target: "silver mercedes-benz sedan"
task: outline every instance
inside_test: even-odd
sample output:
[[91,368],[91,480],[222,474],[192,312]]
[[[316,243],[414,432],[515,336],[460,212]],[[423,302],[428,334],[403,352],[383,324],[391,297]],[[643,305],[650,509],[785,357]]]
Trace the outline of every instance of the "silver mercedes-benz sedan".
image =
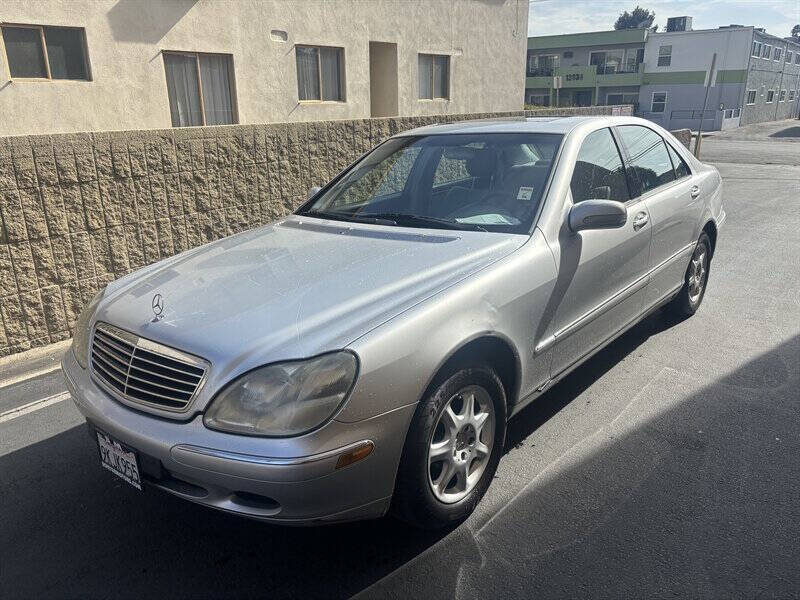
[[101,291],[82,312],[63,365],[72,397],[89,424],[101,465],[139,490],[149,485],[204,505],[250,517],[285,523],[315,523],[378,517],[390,512],[418,526],[434,529],[466,518],[487,490],[503,453],[507,420],[650,312],[662,308],[682,317],[694,314],[703,300],[719,231],[725,219],[720,176],[715,168],[697,161],[672,135],[652,123],[637,118],[575,117],[483,121],[424,127],[390,138],[350,166],[289,216],[274,223],[182,253],[124,277]]

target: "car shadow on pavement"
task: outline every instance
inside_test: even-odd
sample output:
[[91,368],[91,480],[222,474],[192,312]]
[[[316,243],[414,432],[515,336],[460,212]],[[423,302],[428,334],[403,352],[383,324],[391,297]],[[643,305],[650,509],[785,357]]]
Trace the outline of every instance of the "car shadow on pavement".
[[460,527],[431,551],[363,592],[363,598],[402,598],[411,595],[422,598],[749,598],[800,598],[800,504],[800,334],[795,336],[707,385],[687,371],[664,368],[616,417],[554,461],[487,522],[475,528]]
[[[130,597],[161,596],[194,598],[203,597],[338,598],[358,593],[409,562],[437,542],[470,534],[462,526],[453,532],[420,532],[392,519],[312,528],[287,528],[247,520],[195,505],[149,488],[142,494],[98,467],[96,448],[81,425],[0,458],[0,544],[3,554],[0,597]],[[644,341],[670,324],[658,313],[639,324],[519,414],[510,424],[506,451],[529,435]]]
[[792,127],[788,127],[784,129],[774,132],[768,137],[779,138],[800,138],[800,126],[796,126]]

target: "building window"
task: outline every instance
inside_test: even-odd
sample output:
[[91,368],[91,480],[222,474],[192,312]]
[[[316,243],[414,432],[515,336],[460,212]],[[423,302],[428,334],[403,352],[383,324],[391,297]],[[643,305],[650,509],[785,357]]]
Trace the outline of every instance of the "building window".
[[795,53],[794,63],[798,65],[800,65],[800,51],[799,51]]
[[776,47],[774,49],[773,56],[773,60],[778,61],[780,61],[782,56],[782,48]]
[[611,50],[595,52],[591,52],[589,66],[595,66],[597,74],[611,74],[619,72],[623,70],[624,56],[624,50],[621,49],[617,50]]
[[298,87],[298,100],[303,101],[330,101],[341,102],[345,101],[344,52],[344,48],[332,47],[295,46]]
[[766,103],[772,103],[774,99],[775,90],[768,90],[767,93],[766,99]]
[[231,55],[175,52],[163,52],[171,116],[173,127],[234,124],[238,121],[234,105],[234,86],[232,60]]
[[786,55],[785,62],[788,63],[792,63],[793,53],[791,50],[787,50]]
[[563,57],[566,58],[570,58],[570,59],[574,57],[573,51],[567,51],[563,52]]
[[638,93],[609,93],[606,97],[606,101],[607,105],[634,104],[638,103]]
[[2,27],[2,32],[6,55],[6,60],[11,78],[57,79],[68,80],[90,80],[89,74],[84,29],[80,28],[16,25]]
[[665,109],[667,97],[667,92],[654,92],[652,96],[651,112],[657,113],[661,113],[665,112]]
[[762,48],[762,53],[761,57],[764,58],[769,59],[771,54],[772,46],[765,44],[764,44]]
[[755,41],[753,41],[752,47],[752,51],[751,55],[754,57],[760,57],[762,46],[761,42]]
[[672,45],[663,45],[659,47],[659,52],[657,64],[659,67],[671,65],[671,61]]
[[746,102],[747,105],[754,105],[756,102],[756,98],[757,90],[752,89],[754,90],[749,90],[747,91]]
[[419,99],[449,99],[449,81],[450,57],[446,55],[419,54],[418,59]]
[[779,102],[785,102],[786,100],[787,90],[785,89],[781,89],[779,95]]
[[529,55],[529,74],[532,76],[553,76],[553,69],[558,68],[560,63],[560,57],[557,55]]
[[793,89],[789,91],[789,98],[788,98],[790,102],[795,100],[795,90]]

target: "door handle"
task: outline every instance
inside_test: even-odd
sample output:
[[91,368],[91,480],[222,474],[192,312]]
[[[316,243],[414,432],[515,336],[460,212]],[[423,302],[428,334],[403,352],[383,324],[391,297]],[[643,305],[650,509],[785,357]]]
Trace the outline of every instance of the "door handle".
[[695,199],[700,195],[701,191],[699,187],[700,186],[695,185],[690,188],[690,193],[692,198]]
[[637,231],[643,227],[648,223],[648,214],[645,212],[640,212],[634,217],[633,224],[633,229]]

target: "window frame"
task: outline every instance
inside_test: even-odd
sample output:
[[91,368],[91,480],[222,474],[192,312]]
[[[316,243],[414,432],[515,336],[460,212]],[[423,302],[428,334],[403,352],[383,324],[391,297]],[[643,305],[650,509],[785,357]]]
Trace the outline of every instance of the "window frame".
[[763,43],[757,40],[753,40],[752,45],[751,53],[751,57],[761,58],[760,57],[761,54]]
[[771,57],[772,50],[772,46],[768,44],[764,43],[762,46],[762,53],[761,58],[764,59],[769,60]]
[[[671,67],[672,50],[673,46],[671,43],[667,45],[660,45],[657,57],[657,67]],[[662,53],[662,49],[667,48],[669,49],[669,53],[667,54]],[[668,59],[666,64],[661,64],[662,57]]]
[[[746,89],[745,100],[745,104],[748,105],[755,105],[757,101],[757,89],[748,89],[747,91]],[[753,100],[751,103],[749,100],[749,95],[752,91],[753,96]]]
[[[202,120],[202,124],[197,126],[207,127],[206,122],[205,106],[203,96],[202,78],[200,68],[200,56],[225,56],[230,58],[229,83],[231,98],[232,125],[239,124],[238,98],[236,90],[235,77],[235,67],[233,53],[223,53],[170,50],[161,50],[162,62],[164,69],[165,80],[168,87],[169,83],[166,64],[163,59],[163,55],[167,54],[189,56],[195,58],[196,71],[198,80],[198,85],[199,103]],[[192,127],[192,125],[184,126],[178,126],[172,125],[172,128],[177,128]],[[168,91],[168,105],[171,107],[169,103],[169,89]]]
[[793,59],[793,51],[787,48],[787,50],[785,56],[785,62],[791,64],[791,63]]
[[[423,101],[432,102],[436,101],[440,102],[444,101],[448,103],[451,99],[451,55],[447,54],[438,54],[423,52],[417,52],[417,67],[419,71],[419,60],[421,56],[427,56],[431,57],[431,75],[430,79],[431,91],[431,97],[420,97],[421,91],[419,88],[419,72],[417,73],[418,101]],[[435,61],[437,57],[442,57],[446,58],[447,66],[446,89],[447,96],[444,97],[436,96],[435,75]]]
[[[651,98],[651,113],[663,114],[666,112],[666,108],[668,97],[668,91],[658,91],[660,92],[653,91]],[[663,103],[664,107],[662,111],[655,111],[653,107],[655,103],[655,94],[664,94],[664,98]],[[658,102],[660,104],[663,102]]]
[[[297,65],[297,55],[296,50],[298,47],[307,48],[313,48],[317,49],[317,59],[318,81],[320,95],[320,99],[299,99],[299,77],[298,78],[298,103],[303,104],[342,104],[347,102],[346,81],[346,65],[345,48],[342,46],[322,45],[316,44],[294,44],[295,64],[295,71],[298,76]],[[342,98],[338,100],[327,100],[323,99],[321,53],[319,50],[323,48],[328,48],[340,51],[341,71],[341,79],[339,83],[339,91]]]
[[778,102],[786,102],[787,93],[787,89],[782,89],[779,91],[778,98]]
[[776,61],[781,61],[783,53],[783,48],[776,46],[775,46],[773,50],[773,60]]
[[794,89],[790,89],[789,91],[789,95],[788,99],[790,102],[794,101],[796,93],[796,90]]
[[[768,89],[766,92],[766,99],[765,104],[770,104],[774,102],[775,90],[773,89]],[[770,93],[771,95],[773,97],[770,97]]]
[[[88,44],[85,27],[78,27],[58,25],[48,25],[2,22],[0,26],[0,56],[3,60],[5,75],[9,81],[18,82],[62,82],[66,81],[77,82],[89,82],[93,81],[91,66],[88,49]],[[30,29],[39,30],[39,37],[45,69],[47,77],[11,77],[11,67],[2,31],[4,28],[21,29]],[[81,40],[82,60],[85,72],[85,78],[53,78],[52,75],[45,34],[45,29],[58,29],[75,30],[79,32]]]

